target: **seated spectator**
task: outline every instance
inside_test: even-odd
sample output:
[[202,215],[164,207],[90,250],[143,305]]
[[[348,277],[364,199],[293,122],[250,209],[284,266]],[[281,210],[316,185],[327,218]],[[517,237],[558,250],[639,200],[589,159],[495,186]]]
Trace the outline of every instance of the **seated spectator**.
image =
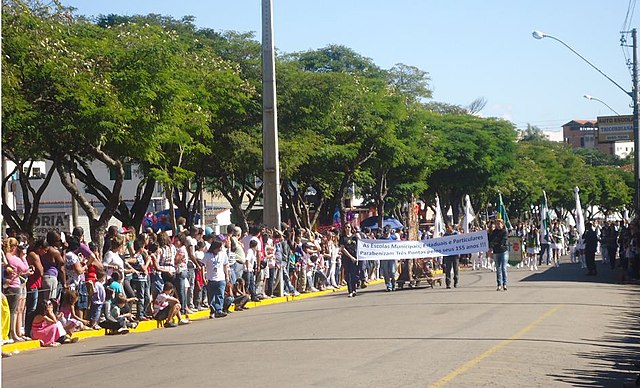
[[157,295],[153,304],[153,316],[156,321],[166,321],[164,327],[173,327],[177,326],[173,321],[172,323],[173,318],[177,316],[180,326],[191,322],[187,319],[182,317],[180,313],[181,306],[178,299],[174,295],[175,291],[172,283],[168,282],[164,284],[163,292]]
[[250,309],[245,305],[249,302],[250,298],[246,291],[244,279],[240,278],[233,286],[232,291],[234,299],[235,311],[240,311]]
[[105,320],[100,323],[101,327],[107,330],[107,334],[127,334],[130,328],[134,328],[137,327],[137,323],[132,321],[133,313],[123,313],[122,310],[127,304],[127,299],[125,294],[117,294],[110,300],[108,312],[105,304]]
[[71,290],[65,290],[62,295],[60,306],[58,312],[58,319],[63,325],[66,331],[71,334],[75,331],[84,330],[88,326],[90,322],[81,318],[76,312],[76,304],[79,299],[78,292]]
[[74,343],[78,341],[78,338],[70,338],[64,328],[61,322],[57,319],[54,307],[54,300],[43,300],[40,301],[36,310],[36,314],[33,320],[31,331],[32,338],[40,341],[42,346],[47,347],[53,347],[58,346],[63,343]]
[[229,310],[234,301],[232,286],[231,282],[226,282],[226,284],[224,294],[224,298],[223,307],[222,311],[226,314],[230,313],[231,311]]

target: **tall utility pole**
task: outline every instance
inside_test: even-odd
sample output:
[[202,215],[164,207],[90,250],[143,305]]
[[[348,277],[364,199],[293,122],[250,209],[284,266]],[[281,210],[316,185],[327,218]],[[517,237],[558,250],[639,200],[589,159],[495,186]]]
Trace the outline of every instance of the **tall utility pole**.
[[631,29],[632,39],[633,60],[632,77],[632,89],[631,94],[633,106],[633,125],[634,147],[634,206],[636,217],[640,217],[640,143],[638,98],[638,68],[637,45],[637,33],[636,29]]
[[273,39],[273,15],[273,0],[262,0],[262,38],[263,86],[263,194],[264,201],[263,206],[263,221],[266,226],[280,229],[280,186],[279,163],[277,117],[275,72],[275,51]]

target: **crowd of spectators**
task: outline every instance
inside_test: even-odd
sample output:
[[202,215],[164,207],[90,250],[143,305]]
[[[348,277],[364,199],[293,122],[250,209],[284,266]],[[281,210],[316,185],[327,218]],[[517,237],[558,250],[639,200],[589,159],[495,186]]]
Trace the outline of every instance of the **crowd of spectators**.
[[[101,248],[93,242],[86,243],[83,229],[76,226],[68,236],[51,230],[44,238],[29,239],[27,235],[9,232],[3,243],[3,319],[3,344],[34,339],[40,341],[42,346],[55,346],[78,341],[72,333],[83,330],[105,330],[109,334],[125,334],[140,322],[153,319],[168,327],[190,324],[189,315],[201,310],[209,310],[210,318],[223,318],[233,311],[246,310],[248,301],[256,302],[278,296],[294,295],[339,287],[347,284],[343,264],[339,229],[329,229],[321,233],[301,228],[271,229],[252,225],[247,232],[231,224],[223,234],[216,235],[208,228],[179,228],[177,233],[147,229],[140,234],[131,228],[112,226],[108,228]],[[360,288],[378,277],[378,262],[363,262],[356,265],[354,280]],[[402,238],[398,232],[386,230],[377,236],[367,229],[357,236],[364,238]]]

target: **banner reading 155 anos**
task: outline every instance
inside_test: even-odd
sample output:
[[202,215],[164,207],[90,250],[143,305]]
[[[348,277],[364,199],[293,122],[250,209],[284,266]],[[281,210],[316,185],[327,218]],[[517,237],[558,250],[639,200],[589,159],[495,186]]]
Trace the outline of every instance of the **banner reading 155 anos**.
[[488,242],[488,236],[486,231],[480,231],[471,233],[453,235],[418,241],[374,240],[363,239],[358,241],[357,251],[359,260],[390,260],[411,259],[466,254],[477,252],[485,252],[489,249]]

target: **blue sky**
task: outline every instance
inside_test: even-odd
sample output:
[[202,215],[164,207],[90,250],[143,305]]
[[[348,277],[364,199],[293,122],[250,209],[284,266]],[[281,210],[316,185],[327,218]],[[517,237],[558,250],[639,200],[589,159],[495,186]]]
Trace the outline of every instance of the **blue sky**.
[[[631,114],[631,98],[559,43],[550,39],[535,40],[531,34],[533,30],[540,30],[563,40],[626,89],[631,90],[631,76],[620,41],[622,27],[629,29],[637,27],[637,17],[631,17],[631,23],[624,24],[630,0],[546,0],[530,1],[496,0],[473,1],[421,0],[274,0],[274,30],[276,47],[285,53],[320,48],[330,44],[342,44],[369,58],[384,69],[400,63],[416,66],[429,72],[435,101],[464,105],[482,96],[488,101],[481,115],[506,118],[522,129],[528,122],[545,130],[560,130],[561,125],[573,119],[595,119],[598,115],[613,115],[605,105],[582,98],[586,93],[604,101],[621,114]],[[194,15],[198,26],[221,30],[254,31],[259,40],[261,27],[261,0],[194,1],[134,0],[62,0],[63,4],[77,8],[77,13],[86,15],[113,14],[129,15],[155,13],[178,17]]]

